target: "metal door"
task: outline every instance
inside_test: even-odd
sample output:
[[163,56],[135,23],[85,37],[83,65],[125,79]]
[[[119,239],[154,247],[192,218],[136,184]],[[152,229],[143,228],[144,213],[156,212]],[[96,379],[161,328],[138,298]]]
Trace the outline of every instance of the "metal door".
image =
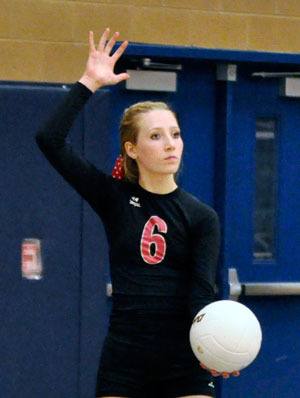
[[[222,397],[248,398],[273,397],[295,398],[299,396],[300,348],[299,338],[300,320],[300,299],[295,294],[299,293],[299,286],[291,284],[300,281],[300,230],[299,226],[300,216],[299,204],[300,196],[300,156],[300,104],[299,99],[285,97],[280,94],[280,79],[254,77],[251,73],[259,71],[257,66],[248,67],[240,66],[238,82],[223,84],[220,88],[226,103],[226,116],[221,124],[227,133],[226,143],[221,139],[226,155],[224,207],[224,286],[228,293],[228,268],[235,268],[239,279],[251,296],[243,296],[239,299],[254,311],[261,322],[263,337],[261,352],[255,362],[242,372],[238,379],[231,379],[222,383]],[[236,292],[237,282],[233,280],[232,293]],[[278,290],[278,295],[269,296]]]

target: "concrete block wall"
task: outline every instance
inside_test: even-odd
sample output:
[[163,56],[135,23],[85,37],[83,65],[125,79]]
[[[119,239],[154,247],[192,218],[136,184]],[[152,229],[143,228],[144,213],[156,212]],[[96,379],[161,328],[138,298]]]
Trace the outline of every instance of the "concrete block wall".
[[87,37],[89,29],[99,34],[107,26],[122,33],[120,38],[135,42],[181,45],[215,48],[284,52],[300,52],[300,0],[79,0],[0,0],[0,80],[13,80],[59,82],[71,82],[78,78],[84,67],[87,54]]

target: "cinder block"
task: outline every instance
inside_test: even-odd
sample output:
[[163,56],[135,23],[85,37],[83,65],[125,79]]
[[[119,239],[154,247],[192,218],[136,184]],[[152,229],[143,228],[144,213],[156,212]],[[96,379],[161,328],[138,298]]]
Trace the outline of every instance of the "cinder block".
[[11,25],[10,21],[11,17],[11,1],[7,0],[0,0],[0,38],[10,38],[11,29]]
[[275,17],[251,17],[249,20],[249,25],[248,48],[255,50],[261,50],[279,52],[285,51],[290,52],[299,52],[300,44],[300,26],[299,19],[295,18]]
[[299,16],[300,14],[300,1],[298,0],[275,0],[276,6],[276,13],[282,15],[295,16]]
[[12,0],[12,4],[13,8],[11,20],[11,28],[13,37],[30,40],[57,41],[70,41],[72,38],[72,31],[73,25],[71,8],[72,6],[71,2],[63,2],[40,0]]
[[160,8],[149,8],[144,7],[140,8],[134,8],[131,19],[130,39],[139,42],[182,45],[188,43],[189,21],[189,11],[182,9]]
[[245,13],[250,14],[248,13],[257,14],[275,14],[275,0],[221,0],[221,7],[222,11],[234,13]]
[[126,39],[138,42],[183,45],[192,45],[209,48],[248,49],[252,50],[298,52],[300,47],[300,29],[299,18],[291,16],[300,15],[300,0],[268,0],[264,1],[256,0],[72,0],[51,1],[47,0],[0,0],[0,51],[1,55],[0,72],[0,79],[7,80],[70,82],[77,80],[83,72],[88,52],[88,30],[94,30],[96,41],[107,26],[113,31],[118,30],[121,34],[120,40]]
[[189,36],[190,40],[190,44],[201,47],[216,48],[239,49],[245,49],[247,44],[247,18],[243,16],[207,13],[201,12],[193,12],[190,16],[190,32]]
[[148,7],[154,6],[152,7],[158,6],[162,6],[163,4],[163,0],[112,0],[108,3],[113,4],[139,6],[150,6]]
[[[110,4],[111,2],[111,0],[61,0],[64,1],[72,1],[74,3],[92,3],[97,4],[101,3],[102,5],[103,3]],[[118,0],[118,4],[119,3],[121,2]]]
[[9,40],[0,40],[0,51],[1,55],[0,70],[0,80],[36,81],[42,80],[42,68],[44,56],[44,44],[36,42],[29,42]]
[[132,8],[128,6],[124,6],[108,5],[104,4],[98,5],[90,3],[73,4],[73,41],[87,43],[89,30],[94,31],[95,37],[98,39],[106,27],[110,27],[111,31],[113,32],[117,30],[121,33],[120,40],[129,38],[131,18],[131,12]]
[[162,4],[165,6],[172,8],[174,7],[177,8],[191,9],[207,11],[216,11],[220,10],[220,0],[162,0]]
[[69,43],[46,43],[44,50],[44,57],[42,65],[42,78],[44,81],[55,82],[73,82],[78,80],[81,76],[84,70],[88,54],[88,49],[85,45]]

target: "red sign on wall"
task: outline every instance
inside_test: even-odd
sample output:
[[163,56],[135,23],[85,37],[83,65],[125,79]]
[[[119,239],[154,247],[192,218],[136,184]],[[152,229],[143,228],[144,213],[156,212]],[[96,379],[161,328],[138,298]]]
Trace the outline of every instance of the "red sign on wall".
[[24,239],[22,243],[22,248],[21,252],[22,264],[21,262],[22,270],[22,276],[27,279],[32,279],[37,280],[42,278],[42,271],[41,248],[41,243],[39,239]]

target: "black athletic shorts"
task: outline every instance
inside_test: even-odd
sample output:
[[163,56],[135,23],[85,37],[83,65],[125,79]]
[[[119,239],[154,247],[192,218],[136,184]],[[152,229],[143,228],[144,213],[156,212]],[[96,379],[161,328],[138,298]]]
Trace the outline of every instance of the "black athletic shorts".
[[111,315],[109,331],[103,346],[98,372],[96,392],[96,397],[109,396],[115,396],[135,398],[173,398],[188,395],[202,395],[215,396],[215,389],[213,379],[209,373],[201,368],[190,347],[189,339],[190,319],[181,314],[144,312],[138,311],[124,311],[114,310]]

